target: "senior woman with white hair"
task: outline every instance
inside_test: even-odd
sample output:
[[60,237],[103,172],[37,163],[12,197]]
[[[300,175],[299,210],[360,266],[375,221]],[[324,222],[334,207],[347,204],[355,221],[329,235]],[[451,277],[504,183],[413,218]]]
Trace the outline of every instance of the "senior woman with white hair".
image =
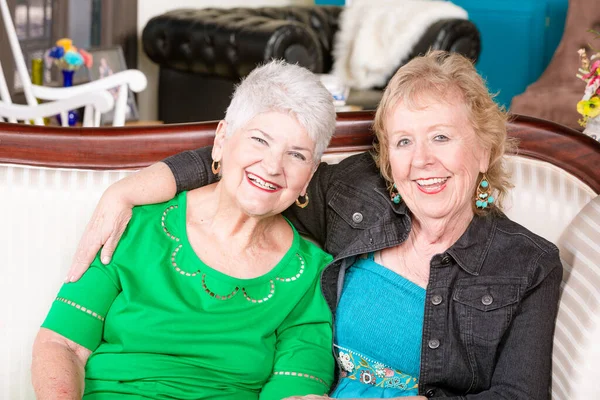
[[301,67],[274,61],[252,71],[236,90],[224,120],[219,123],[212,153],[214,174],[222,177],[217,183],[180,194],[169,202],[136,208],[110,263],[105,265],[97,258],[79,281],[62,287],[35,341],[32,370],[37,399],[111,399],[115,398],[273,400],[292,395],[326,394],[333,380],[332,317],[319,286],[321,270],[333,257],[302,238],[280,213],[291,205],[305,206],[309,199],[303,195],[335,128],[335,112],[331,97],[315,75]]

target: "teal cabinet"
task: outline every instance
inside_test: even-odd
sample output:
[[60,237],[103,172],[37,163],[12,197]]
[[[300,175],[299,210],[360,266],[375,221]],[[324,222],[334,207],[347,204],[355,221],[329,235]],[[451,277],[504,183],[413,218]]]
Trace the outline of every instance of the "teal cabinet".
[[547,4],[546,21],[546,34],[545,53],[544,60],[546,65],[549,63],[562,37],[564,30],[568,5],[568,0],[546,0]]
[[508,108],[513,97],[523,92],[529,84],[538,79],[549,62],[562,35],[568,0],[453,0],[452,2],[464,8],[469,14],[469,19],[476,24],[481,34],[482,51],[477,66],[478,70],[486,80],[491,91],[498,92],[497,101]]

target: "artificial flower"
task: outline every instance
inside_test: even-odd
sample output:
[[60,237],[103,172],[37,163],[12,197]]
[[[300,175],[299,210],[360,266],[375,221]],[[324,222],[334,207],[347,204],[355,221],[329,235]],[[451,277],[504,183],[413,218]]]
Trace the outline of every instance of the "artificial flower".
[[55,59],[59,59],[63,57],[65,53],[64,49],[63,48],[58,46],[55,46],[51,48],[49,52],[49,56]]
[[600,74],[600,60],[597,60],[593,62],[591,67],[589,70],[590,72],[584,75],[583,78],[585,80],[589,79]]
[[[590,120],[594,119],[600,116],[600,51],[588,58],[586,49],[583,48],[578,51],[580,58],[580,67],[577,77],[584,81],[586,85],[583,97],[577,104],[577,111],[584,117],[577,121],[581,126],[585,128]],[[599,37],[599,33],[594,31]]]
[[600,80],[595,80],[595,81],[587,85],[582,100],[590,100],[594,95],[599,94],[600,94]]
[[588,100],[582,100],[577,103],[577,109],[578,113],[579,113],[585,117],[590,118],[594,118],[600,115],[600,97],[595,96]]
[[79,67],[84,64],[84,60],[83,58],[78,52],[74,51],[67,51],[64,57],[64,61],[70,66],[75,67]]
[[62,38],[56,42],[56,45],[63,48],[65,52],[68,52],[72,47],[72,40],[67,38]]
[[57,41],[55,46],[47,51],[44,56],[46,63],[51,65],[52,61],[62,70],[77,70],[82,65],[86,65],[87,69],[91,67],[93,62],[93,58],[91,54],[74,46],[72,40],[67,38],[64,38]]
[[88,52],[82,49],[79,49],[79,53],[82,57],[85,65],[88,69],[89,68],[92,66],[93,62],[93,56]]

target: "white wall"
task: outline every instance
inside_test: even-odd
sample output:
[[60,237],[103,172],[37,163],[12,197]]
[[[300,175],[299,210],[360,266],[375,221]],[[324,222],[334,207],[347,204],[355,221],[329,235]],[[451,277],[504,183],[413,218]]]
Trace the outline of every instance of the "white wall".
[[[138,103],[141,120],[156,120],[158,116],[157,98],[158,94],[158,78],[159,70],[157,65],[155,64],[144,54],[141,43],[141,34],[147,22],[153,17],[174,9],[185,8],[196,8],[217,7],[221,8],[244,7],[278,6],[289,5],[300,5],[313,4],[313,0],[197,0],[139,0],[138,5],[138,16],[137,20],[138,32],[138,69],[145,73],[148,79],[148,88],[138,95]],[[206,96],[210,96],[209,92]]]

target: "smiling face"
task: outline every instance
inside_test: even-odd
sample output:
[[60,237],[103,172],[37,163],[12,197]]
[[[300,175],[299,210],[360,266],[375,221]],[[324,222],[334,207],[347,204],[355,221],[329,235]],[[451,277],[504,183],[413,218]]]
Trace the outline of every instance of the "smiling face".
[[475,133],[468,118],[466,109],[460,102],[444,103],[424,98],[417,102],[417,107],[409,108],[400,101],[387,116],[386,123],[387,127],[389,158],[393,178],[402,197],[411,211],[418,219],[429,218],[437,219],[444,218],[473,218],[472,203],[479,173],[487,170],[490,152],[480,145]]
[[215,161],[220,161],[222,177],[221,182],[225,194],[231,198],[246,214],[256,217],[276,215],[280,213],[294,203],[299,196],[304,195],[315,168],[314,152],[315,144],[306,131],[292,115],[276,112],[268,112],[257,115],[244,126],[226,137],[226,124],[223,120],[219,125],[212,154]]

